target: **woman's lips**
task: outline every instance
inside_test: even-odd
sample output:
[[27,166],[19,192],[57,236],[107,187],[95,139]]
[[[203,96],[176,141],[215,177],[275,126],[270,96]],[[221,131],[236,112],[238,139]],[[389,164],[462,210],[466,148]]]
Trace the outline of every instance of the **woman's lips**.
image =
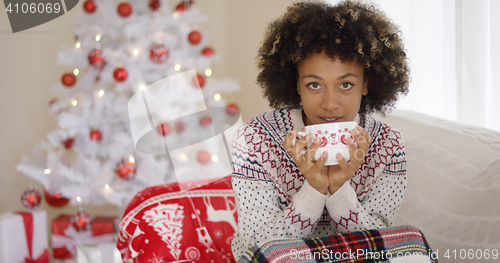
[[329,123],[330,122],[336,122],[340,121],[342,117],[338,117],[335,116],[331,117],[318,117],[324,121]]

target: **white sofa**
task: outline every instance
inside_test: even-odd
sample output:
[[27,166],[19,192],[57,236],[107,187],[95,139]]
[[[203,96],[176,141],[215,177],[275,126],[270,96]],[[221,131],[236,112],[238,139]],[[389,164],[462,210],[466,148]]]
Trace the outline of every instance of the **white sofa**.
[[[395,225],[409,224],[419,228],[425,235],[431,247],[439,255],[439,262],[500,262],[500,257],[493,259],[495,253],[500,251],[500,132],[458,123],[408,111],[396,110],[384,117],[375,116],[383,121],[395,127],[402,132],[406,144],[407,174],[408,184],[405,197],[401,207],[396,214]],[[489,255],[489,259],[483,259]]]

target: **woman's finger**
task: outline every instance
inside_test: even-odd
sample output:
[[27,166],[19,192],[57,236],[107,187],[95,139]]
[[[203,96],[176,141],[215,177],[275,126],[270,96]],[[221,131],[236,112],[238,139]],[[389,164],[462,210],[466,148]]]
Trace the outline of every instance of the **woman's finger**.
[[313,138],[313,136],[312,134],[308,134],[305,136],[300,138],[300,139],[296,141],[294,145],[291,146],[292,155],[294,158],[294,159],[304,154],[305,150],[305,148]]
[[312,141],[312,143],[304,154],[305,160],[307,160],[307,161],[309,165],[313,165],[313,162],[315,154],[319,147],[320,143],[320,139],[318,138],[314,138]]
[[306,178],[311,175],[319,175],[320,172],[323,167],[325,167],[325,164],[328,158],[328,156],[327,152],[323,152],[319,159],[315,162],[313,163],[311,162],[312,165],[309,168],[307,173],[303,173],[306,177]]
[[336,158],[342,171],[346,171],[342,174],[348,174],[350,173],[349,170],[350,169],[349,164],[344,158],[342,155],[343,154],[338,153],[336,156]]

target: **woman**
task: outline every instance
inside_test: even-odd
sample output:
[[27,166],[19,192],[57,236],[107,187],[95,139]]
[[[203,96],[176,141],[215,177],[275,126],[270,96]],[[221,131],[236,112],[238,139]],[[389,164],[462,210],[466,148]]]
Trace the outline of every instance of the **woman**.
[[[262,46],[259,51],[259,70],[258,82],[275,111],[267,112],[249,121],[238,131],[233,147],[234,172],[232,182],[236,197],[238,213],[238,227],[232,243],[233,254],[236,260],[249,248],[274,238],[309,238],[360,230],[386,228],[392,224],[395,212],[400,205],[406,185],[406,164],[403,138],[397,130],[369,116],[373,111],[382,113],[392,108],[399,95],[408,93],[409,71],[402,41],[396,27],[383,13],[370,6],[354,2],[345,2],[334,7],[321,3],[298,3],[291,6],[284,15],[270,24]],[[339,165],[325,166],[325,154],[317,161],[313,161],[311,153],[318,148],[318,142],[314,140],[311,146],[306,147],[313,139],[311,135],[292,145],[292,140],[304,126],[323,123],[355,120],[360,125],[351,132],[356,142],[348,141],[349,151],[353,157],[349,162],[338,156]]]

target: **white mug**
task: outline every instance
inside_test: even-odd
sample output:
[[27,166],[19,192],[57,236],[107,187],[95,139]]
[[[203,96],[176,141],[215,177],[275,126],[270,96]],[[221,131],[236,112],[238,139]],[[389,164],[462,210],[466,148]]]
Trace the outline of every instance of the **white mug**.
[[[322,124],[310,125],[305,127],[305,132],[298,132],[298,138],[305,136],[310,133],[314,135],[315,138],[320,138],[320,143],[319,147],[315,153],[314,158],[315,162],[319,159],[323,152],[328,152],[328,158],[325,165],[337,165],[338,163],[336,156],[340,152],[346,161],[350,161],[350,156],[347,144],[347,139],[350,138],[355,143],[356,143],[351,133],[354,128],[357,127],[357,123],[353,121],[349,121],[347,122],[326,123]],[[295,138],[291,144],[295,144],[297,138]],[[307,147],[308,147],[312,144],[310,143]]]

